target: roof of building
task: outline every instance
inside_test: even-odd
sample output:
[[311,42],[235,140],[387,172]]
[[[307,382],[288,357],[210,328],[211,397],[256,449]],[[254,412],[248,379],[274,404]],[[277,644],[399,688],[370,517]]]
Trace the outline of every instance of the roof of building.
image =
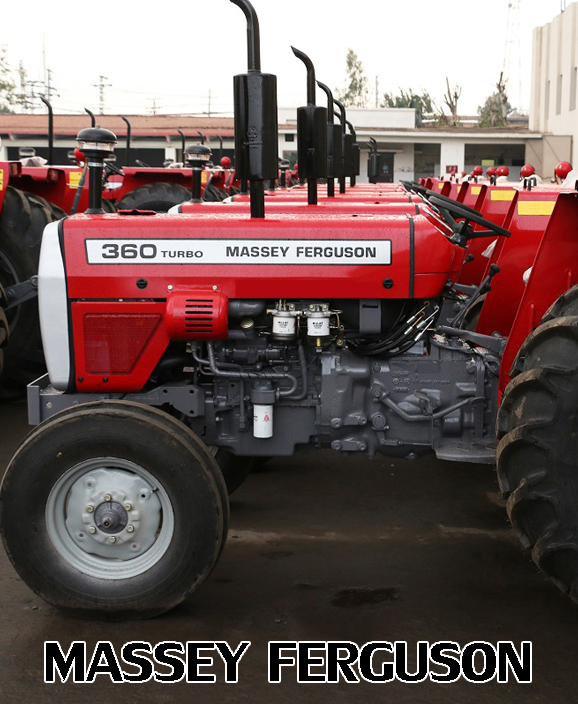
[[[174,137],[178,128],[188,137],[198,136],[199,130],[208,137],[218,136],[231,137],[235,134],[233,118],[178,115],[125,115],[131,125],[131,135],[135,137]],[[0,114],[0,135],[6,136],[15,135],[43,135],[47,133],[48,123],[47,114]],[[90,125],[90,117],[85,113],[73,115],[54,114],[54,131],[57,136],[75,136],[79,130]],[[118,136],[126,136],[127,126],[120,116],[96,115],[97,124],[104,128],[111,130]]]

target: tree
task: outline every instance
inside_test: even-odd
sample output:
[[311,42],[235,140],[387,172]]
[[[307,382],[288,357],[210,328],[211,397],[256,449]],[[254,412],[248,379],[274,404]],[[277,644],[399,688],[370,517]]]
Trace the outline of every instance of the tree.
[[351,49],[347,50],[346,60],[347,86],[344,91],[337,91],[338,99],[347,107],[366,107],[368,102],[369,92],[368,80],[365,74],[362,63],[355,52]]
[[482,127],[504,127],[508,125],[507,116],[511,109],[506,90],[506,82],[503,77],[503,73],[501,73],[498,83],[496,85],[496,91],[489,96],[483,105],[478,107],[479,120],[478,124]]
[[15,87],[16,87],[11,75],[11,70],[6,55],[6,48],[1,46],[0,51],[0,113],[10,113],[15,102]]
[[460,123],[458,113],[458,102],[462,91],[461,87],[456,84],[453,88],[450,87],[449,80],[446,76],[447,93],[444,96],[444,101],[451,112],[447,122],[452,126],[458,126]]
[[416,126],[421,127],[424,123],[424,118],[432,116],[434,112],[434,105],[431,97],[428,91],[422,90],[422,94],[414,93],[412,89],[405,90],[400,88],[398,96],[391,93],[384,94],[380,106],[390,108],[415,108],[415,114]]

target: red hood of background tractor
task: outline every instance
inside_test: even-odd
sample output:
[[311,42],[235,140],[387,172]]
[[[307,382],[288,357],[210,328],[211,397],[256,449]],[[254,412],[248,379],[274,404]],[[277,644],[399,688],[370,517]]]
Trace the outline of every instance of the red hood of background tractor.
[[165,299],[171,290],[181,288],[219,290],[230,298],[302,299],[371,298],[433,298],[441,295],[448,279],[456,277],[464,251],[450,242],[431,220],[421,215],[364,216],[328,215],[322,219],[309,220],[295,215],[275,215],[265,220],[253,220],[238,213],[226,214],[222,211],[214,215],[79,215],[62,222],[69,299]]

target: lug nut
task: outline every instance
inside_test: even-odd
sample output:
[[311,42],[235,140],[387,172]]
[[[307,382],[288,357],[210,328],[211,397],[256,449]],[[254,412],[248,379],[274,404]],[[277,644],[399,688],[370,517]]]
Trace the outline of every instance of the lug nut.
[[127,528],[127,532],[131,533],[134,532],[134,526],[132,525],[128,525]]
[[91,526],[89,527],[89,531],[91,534],[95,534],[97,530],[95,526]]
[[105,494],[104,497],[103,496],[105,502],[107,502],[111,501],[112,498],[110,494]]
[[94,511],[94,507],[92,505],[88,505],[86,508],[87,513],[92,513]]
[[127,502],[124,506],[125,510],[127,511],[131,511],[133,507],[132,508],[132,504],[128,503]]
[[110,543],[114,543],[116,542],[116,538],[115,536],[111,536],[108,538],[108,542]]

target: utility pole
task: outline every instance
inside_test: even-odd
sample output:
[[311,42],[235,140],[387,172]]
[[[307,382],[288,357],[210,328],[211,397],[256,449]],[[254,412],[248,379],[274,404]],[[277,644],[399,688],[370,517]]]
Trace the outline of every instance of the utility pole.
[[106,87],[110,87],[112,84],[104,82],[108,80],[108,78],[100,74],[99,79],[99,84],[93,84],[93,86],[99,88],[99,112],[101,115],[104,114],[105,97],[104,93]]
[[524,108],[523,104],[524,100],[522,93],[522,61],[520,31],[520,10],[521,0],[510,0],[508,4],[508,13],[503,68],[504,79],[509,88],[512,107],[519,110]]
[[158,109],[157,102],[156,98],[153,98],[152,101],[153,104],[151,109],[150,110],[151,114],[153,115],[157,115]]
[[375,108],[377,109],[379,106],[379,77],[377,74],[375,77]]
[[208,117],[211,117],[211,91],[209,88],[208,99],[208,110],[207,115],[208,113]]

